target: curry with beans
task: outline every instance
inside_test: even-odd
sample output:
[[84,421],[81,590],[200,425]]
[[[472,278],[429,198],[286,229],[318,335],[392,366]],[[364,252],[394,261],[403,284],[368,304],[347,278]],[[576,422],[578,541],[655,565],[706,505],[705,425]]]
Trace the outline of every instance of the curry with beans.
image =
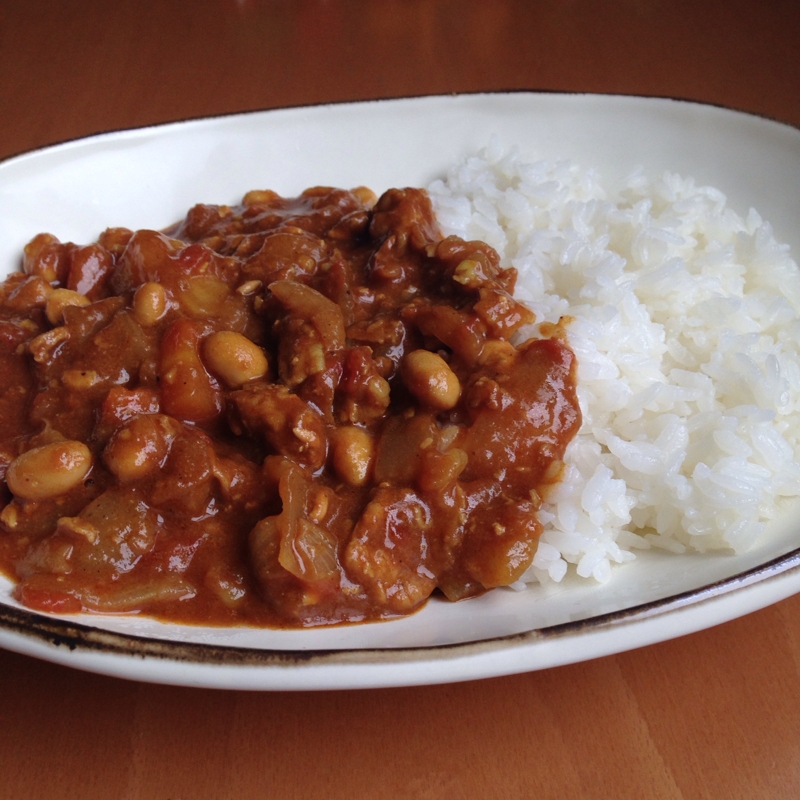
[[517,342],[533,314],[512,297],[516,272],[500,268],[497,254],[486,244],[441,237],[424,190],[389,190],[379,200],[368,190],[313,188],[290,200],[268,191],[250,192],[237,207],[198,205],[167,231],[108,229],[90,246],[67,245],[44,233],[25,246],[23,269],[0,286],[0,567],[16,581],[15,597],[30,608],[56,612],[141,612],[175,622],[299,626],[386,618],[415,611],[436,589],[453,601],[515,582],[530,566],[541,529],[537,516],[542,490],[561,476],[564,449],[580,425],[573,356],[558,325],[546,337]]

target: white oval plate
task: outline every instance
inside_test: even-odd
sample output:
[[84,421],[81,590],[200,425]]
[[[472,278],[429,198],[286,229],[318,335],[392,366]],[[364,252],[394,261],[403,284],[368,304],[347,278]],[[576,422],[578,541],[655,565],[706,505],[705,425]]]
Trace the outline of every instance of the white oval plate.
[[[495,133],[505,145],[517,144],[531,158],[564,156],[617,178],[641,164],[650,175],[668,169],[722,189],[740,214],[752,206],[773,223],[777,238],[800,250],[800,131],[776,122],[715,107],[671,100],[613,96],[516,93],[383,101],[260,112],[101,135],[18,156],[0,164],[0,268],[6,273],[18,267],[22,246],[39,231],[49,231],[65,241],[90,242],[107,226],[162,228],[183,216],[194,203],[235,203],[251,188],[269,188],[292,195],[311,185],[368,186],[379,192],[393,186],[425,186],[457,159],[484,146]],[[414,616],[386,623],[295,631],[208,628],[168,625],[133,616],[46,616],[23,609],[10,596],[11,584],[0,579],[0,645],[19,652],[95,672],[154,682],[235,689],[317,689],[392,686],[451,682],[544,668],[623,651],[699,630],[755,610],[800,591],[800,509],[789,507],[756,549],[742,556],[641,553],[633,564],[616,568],[610,581],[602,586],[567,578],[561,585],[516,592],[501,589],[455,605],[435,600]]]

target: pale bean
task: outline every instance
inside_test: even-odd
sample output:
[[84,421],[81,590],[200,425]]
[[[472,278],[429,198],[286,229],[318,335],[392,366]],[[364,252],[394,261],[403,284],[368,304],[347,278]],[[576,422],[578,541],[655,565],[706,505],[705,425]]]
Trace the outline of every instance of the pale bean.
[[28,500],[45,500],[57,497],[67,493],[82,483],[92,466],[92,457],[88,447],[80,441],[67,440],[49,444],[31,449],[17,457],[9,466],[6,475],[7,486],[15,496]]
[[351,189],[351,193],[357,197],[359,201],[363,204],[365,208],[370,209],[375,206],[378,199],[378,196],[369,188],[364,186],[360,186],[355,188]]
[[412,394],[423,404],[437,410],[450,410],[457,404],[460,397],[461,387],[458,378],[441,356],[428,350],[421,349],[410,352],[403,360],[401,371],[403,382]]
[[49,283],[56,281],[64,282],[69,266],[69,261],[67,249],[55,236],[45,233],[40,233],[31,240],[24,248],[23,269],[26,274],[39,276]]
[[229,388],[238,388],[251,380],[262,377],[268,372],[268,361],[262,349],[241,334],[231,331],[221,331],[210,335],[204,340],[202,352],[205,364],[213,372],[220,377]]
[[45,313],[50,323],[55,326],[64,323],[64,310],[68,307],[73,306],[82,307],[88,305],[90,301],[85,295],[68,289],[59,288],[52,291],[48,296],[45,307]]
[[243,204],[248,205],[265,204],[270,205],[280,200],[280,196],[276,192],[269,190],[251,190],[243,197]]
[[361,486],[365,484],[369,476],[375,449],[374,441],[366,430],[353,426],[344,426],[337,428],[333,436],[333,465],[336,472],[341,479],[352,486]]
[[116,431],[109,441],[103,454],[103,459],[110,470],[123,484],[144,478],[159,468],[167,457],[173,442],[179,430],[179,424],[167,416],[157,414],[136,416],[124,426]]
[[135,319],[145,328],[153,325],[162,319],[167,309],[167,297],[165,288],[159,283],[153,282],[146,282],[139,287],[134,294],[132,306]]

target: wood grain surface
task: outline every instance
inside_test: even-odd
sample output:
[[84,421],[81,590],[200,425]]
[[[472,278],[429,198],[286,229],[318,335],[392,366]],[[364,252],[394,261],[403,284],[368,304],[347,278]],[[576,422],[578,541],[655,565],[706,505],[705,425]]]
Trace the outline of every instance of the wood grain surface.
[[[99,677],[0,650],[0,798],[175,800],[215,798],[551,798],[798,798],[800,788],[800,596],[708,631],[613,657],[536,673],[456,685],[388,690],[308,693],[242,693],[165,687]],[[242,110],[364,98],[507,89],[535,89],[642,94],[690,98],[754,112],[800,125],[800,4],[794,2],[647,0],[525,2],[521,0],[164,0],[160,2],[5,0],[0,4],[0,157],[93,132]]]

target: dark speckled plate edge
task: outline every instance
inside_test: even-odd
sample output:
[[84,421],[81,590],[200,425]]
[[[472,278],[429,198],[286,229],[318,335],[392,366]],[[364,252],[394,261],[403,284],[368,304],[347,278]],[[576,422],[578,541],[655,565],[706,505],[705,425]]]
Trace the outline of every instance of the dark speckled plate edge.
[[259,667],[291,667],[330,664],[377,664],[390,660],[394,663],[410,662],[430,658],[457,658],[500,647],[507,648],[576,635],[631,623],[717,598],[736,590],[800,569],[800,547],[752,569],[690,591],[600,615],[505,636],[453,644],[403,648],[367,648],[320,650],[275,650],[185,642],[112,632],[55,616],[50,616],[0,604],[0,629],[22,636],[37,639],[58,649],[91,651],[98,654],[121,655],[196,664]]

